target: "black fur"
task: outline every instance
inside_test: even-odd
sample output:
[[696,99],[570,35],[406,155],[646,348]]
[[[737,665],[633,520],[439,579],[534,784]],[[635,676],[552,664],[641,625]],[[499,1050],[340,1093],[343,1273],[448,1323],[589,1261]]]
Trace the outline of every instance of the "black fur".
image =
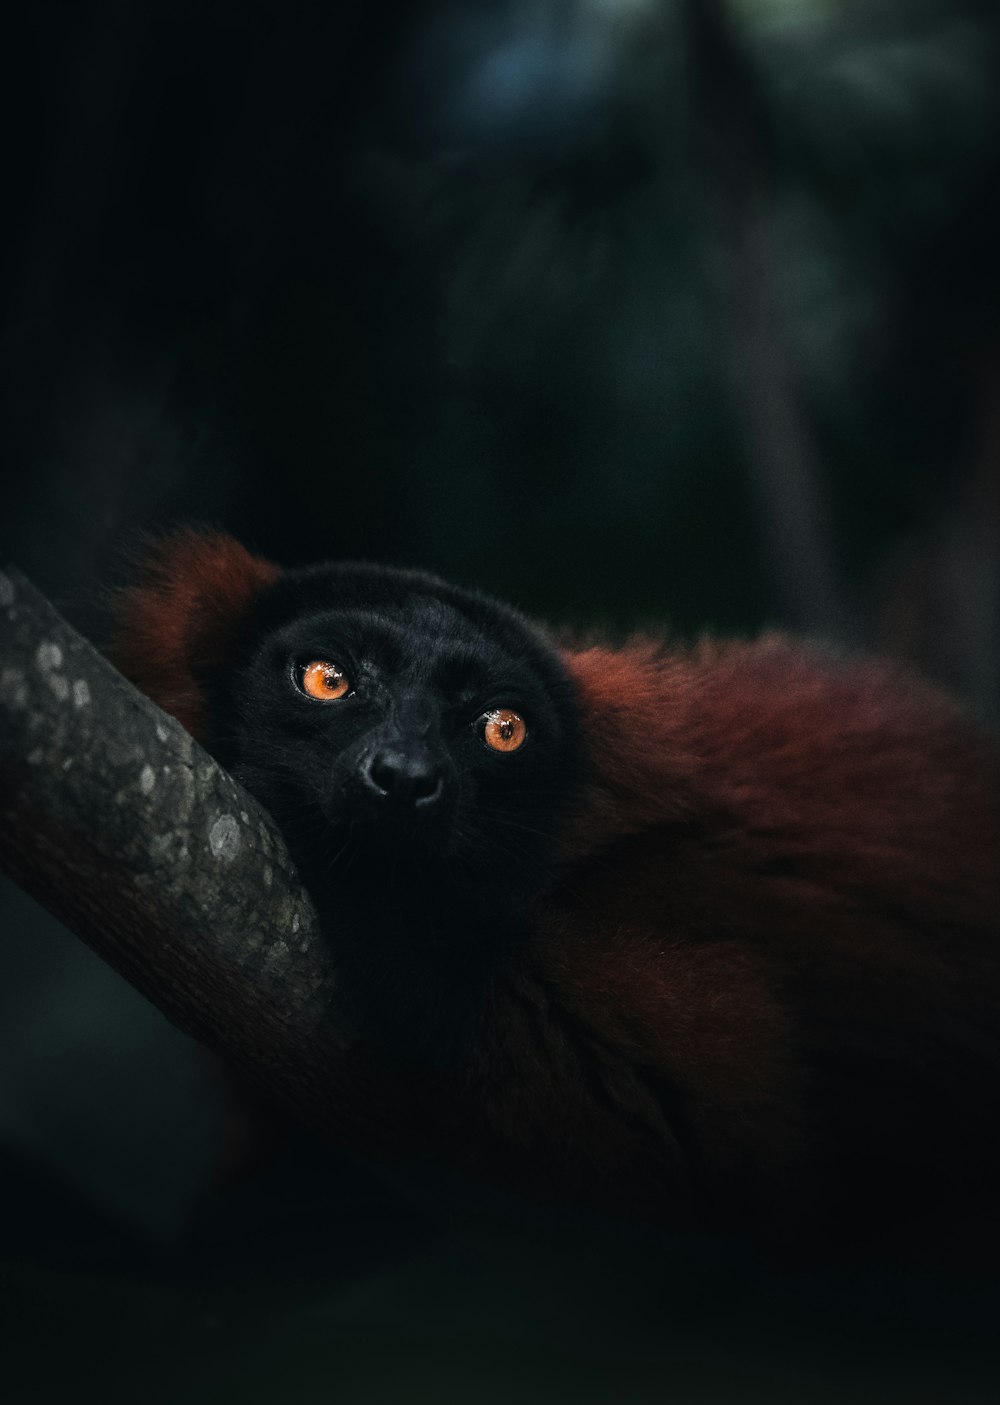
[[[550,881],[554,839],[577,786],[578,758],[576,709],[571,685],[556,653],[527,621],[507,606],[423,574],[367,565],[334,564],[283,573],[258,604],[246,628],[241,654],[209,678],[209,749],[274,815],[317,907],[324,932],[336,948],[342,978],[337,1016],[361,1037],[389,1043],[435,1061],[457,1057],[475,1030],[494,973],[520,941],[530,900]],[[433,754],[443,791],[432,806],[388,804],[364,779],[373,754],[388,741],[405,756]],[[296,687],[296,665],[315,658],[335,660],[349,674],[353,693],[338,701],[314,702]],[[499,753],[486,746],[479,721],[488,709],[514,708],[527,720],[528,738],[517,752]]]

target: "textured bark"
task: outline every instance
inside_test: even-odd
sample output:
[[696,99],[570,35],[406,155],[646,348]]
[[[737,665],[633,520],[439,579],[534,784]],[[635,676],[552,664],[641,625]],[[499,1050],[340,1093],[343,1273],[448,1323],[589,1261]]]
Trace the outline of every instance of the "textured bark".
[[314,912],[272,819],[184,730],[115,671],[18,572],[0,572],[0,861],[10,875],[152,1001],[170,1020],[244,1071],[278,1103],[318,1129],[366,1147],[396,1139],[387,1100],[375,1093],[371,1070],[339,1039],[328,1009],[335,978],[328,947],[321,940]]

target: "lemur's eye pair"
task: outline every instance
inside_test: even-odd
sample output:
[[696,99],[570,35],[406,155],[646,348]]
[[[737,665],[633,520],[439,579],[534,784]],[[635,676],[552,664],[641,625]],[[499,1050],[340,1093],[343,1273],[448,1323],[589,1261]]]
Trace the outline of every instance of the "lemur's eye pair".
[[[315,701],[330,702],[345,698],[352,690],[351,680],[339,665],[329,660],[311,660],[294,671],[300,691]],[[492,750],[507,753],[518,750],[526,740],[527,728],[524,719],[512,709],[502,708],[485,713],[479,720],[483,739]]]

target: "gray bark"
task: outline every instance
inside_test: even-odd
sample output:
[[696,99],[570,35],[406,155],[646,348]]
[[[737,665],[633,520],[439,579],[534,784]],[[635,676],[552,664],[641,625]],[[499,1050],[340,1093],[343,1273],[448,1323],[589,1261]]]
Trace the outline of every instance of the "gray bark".
[[336,976],[311,905],[271,818],[176,722],[131,686],[16,570],[0,571],[0,861],[9,874],[153,1002],[169,1019],[245,1072],[279,1104],[318,1129],[344,1140],[371,1145],[372,1125],[392,1120],[388,1106],[371,1085],[370,1073],[338,1036],[328,1010]]

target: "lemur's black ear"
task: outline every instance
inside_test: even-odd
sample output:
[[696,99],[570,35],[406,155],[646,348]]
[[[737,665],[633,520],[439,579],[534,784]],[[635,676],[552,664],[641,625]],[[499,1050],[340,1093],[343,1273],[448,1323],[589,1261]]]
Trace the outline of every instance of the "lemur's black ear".
[[107,654],[123,674],[196,737],[203,729],[201,679],[205,671],[227,658],[239,636],[241,624],[255,601],[277,579],[278,567],[254,555],[229,535],[184,529],[149,546],[139,558],[133,584],[117,592],[113,607],[114,628]]

